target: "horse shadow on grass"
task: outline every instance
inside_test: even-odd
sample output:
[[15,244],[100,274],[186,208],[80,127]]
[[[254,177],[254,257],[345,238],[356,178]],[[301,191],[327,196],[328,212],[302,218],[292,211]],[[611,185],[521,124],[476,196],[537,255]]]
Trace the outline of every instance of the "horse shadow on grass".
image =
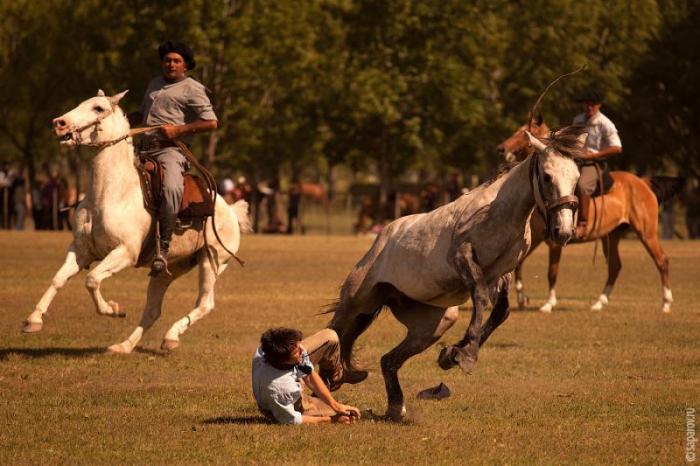
[[262,416],[220,416],[206,419],[202,421],[202,424],[227,425],[250,425],[259,424],[263,425],[268,424],[273,424],[273,422],[269,420]]
[[[0,361],[7,360],[9,357],[14,355],[32,359],[59,356],[71,358],[83,358],[98,355],[105,355],[106,348],[102,347],[87,347],[83,348],[71,347],[30,348],[23,348],[11,347],[9,348],[0,348]],[[163,351],[145,348],[136,348],[133,352],[149,355],[163,356],[167,354]]]
[[79,348],[53,347],[55,348],[0,348],[0,360],[5,360],[14,355],[30,358],[42,358],[54,356],[61,356],[75,358],[87,357],[104,352],[104,348],[97,347]]

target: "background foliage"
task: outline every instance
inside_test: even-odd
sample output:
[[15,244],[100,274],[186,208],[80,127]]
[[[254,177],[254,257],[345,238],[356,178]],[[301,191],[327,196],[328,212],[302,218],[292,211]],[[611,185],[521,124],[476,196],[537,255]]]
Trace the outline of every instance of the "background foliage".
[[[242,170],[257,179],[274,177],[282,167],[295,175],[308,166],[327,176],[336,165],[376,173],[386,189],[406,169],[422,169],[437,177],[452,167],[465,172],[487,174],[498,162],[492,148],[523,121],[537,96],[554,77],[588,63],[587,71],[553,88],[541,108],[551,127],[567,124],[578,110],[571,96],[593,82],[607,92],[606,111],[620,128],[626,153],[616,161],[617,166],[644,172],[680,171],[699,176],[698,137],[698,52],[700,3],[689,0],[640,0],[633,2],[534,0],[529,2],[438,0],[308,0],[302,3],[290,0],[193,0],[152,2],[144,0],[83,1],[59,0],[0,0],[0,153],[3,160],[24,162],[32,176],[45,162],[57,158],[57,145],[51,140],[50,120],[102,88],[109,93],[130,89],[125,108],[136,109],[149,78],[160,71],[155,49],[166,39],[186,40],[196,52],[198,65],[193,74],[209,88],[222,123],[218,132],[200,141],[202,159],[220,171]],[[79,153],[64,154],[76,167],[82,164]]]

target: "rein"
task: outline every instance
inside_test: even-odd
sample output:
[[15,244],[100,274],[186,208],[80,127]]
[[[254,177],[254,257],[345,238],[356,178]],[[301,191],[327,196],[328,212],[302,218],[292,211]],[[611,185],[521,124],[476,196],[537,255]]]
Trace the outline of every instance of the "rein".
[[[115,113],[116,106],[112,104],[111,111],[80,127],[74,128],[69,132],[74,138],[76,145],[94,147],[98,147],[98,152],[106,148],[121,142],[135,135],[156,131],[164,125],[137,128],[131,129],[124,135],[112,140],[101,142],[83,142],[80,133],[85,130],[94,126],[100,132],[100,125],[101,121]],[[216,181],[211,173],[207,168],[200,164],[196,157],[190,151],[186,144],[178,140],[174,140],[175,144],[188,161],[201,173],[212,196],[212,203],[215,205],[217,193]],[[226,252],[236,259],[242,267],[246,263],[233,252],[227,248],[220,237],[216,228],[215,217],[216,207],[212,216],[212,226],[216,239]],[[206,233],[206,229],[203,230],[205,243],[208,243]],[[63,209],[67,210],[76,207],[78,203]],[[207,253],[210,259],[213,259],[207,246]]]

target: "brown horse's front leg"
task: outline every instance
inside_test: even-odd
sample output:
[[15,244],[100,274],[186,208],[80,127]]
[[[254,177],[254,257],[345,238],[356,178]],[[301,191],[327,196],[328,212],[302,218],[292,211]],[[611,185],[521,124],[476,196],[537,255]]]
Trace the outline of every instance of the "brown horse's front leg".
[[472,298],[474,309],[470,323],[463,339],[456,345],[443,348],[438,359],[439,366],[446,370],[457,365],[467,374],[471,372],[478,358],[482,329],[482,319],[483,311],[489,303],[489,291],[484,280],[483,272],[478,262],[470,242],[460,246],[456,263],[461,277],[465,283],[472,288]]

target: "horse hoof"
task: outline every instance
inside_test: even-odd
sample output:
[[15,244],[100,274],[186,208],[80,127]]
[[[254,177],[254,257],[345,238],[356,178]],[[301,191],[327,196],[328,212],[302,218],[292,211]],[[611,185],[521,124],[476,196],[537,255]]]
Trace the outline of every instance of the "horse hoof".
[[105,354],[110,355],[119,355],[130,354],[131,350],[127,349],[121,342],[120,344],[116,344],[112,345],[106,349]]
[[118,303],[113,301],[109,301],[108,304],[109,306],[112,310],[112,312],[106,314],[110,317],[120,318],[124,318],[126,317],[126,313],[124,312],[120,312],[120,307]]
[[662,309],[662,313],[666,313],[667,314],[671,312],[671,304],[667,302],[668,303],[664,303]]
[[540,307],[539,311],[543,313],[551,313],[552,311],[553,305],[552,307],[551,303],[547,303]]
[[440,368],[444,370],[448,370],[452,368],[456,365],[456,362],[454,361],[453,350],[454,347],[446,347],[442,348],[437,361]]
[[179,341],[177,340],[164,339],[161,346],[161,350],[169,352],[175,349],[179,346]]
[[25,333],[35,333],[41,331],[43,327],[43,322],[25,322],[24,327],[23,325],[22,332]]
[[460,367],[467,376],[471,374],[476,363],[476,359],[471,356],[464,355],[460,358],[458,354],[457,360]]
[[601,311],[603,308],[603,304],[599,301],[598,301],[591,306],[590,310],[593,311]]
[[407,413],[405,406],[389,406],[385,415],[385,419],[395,422],[401,422],[404,420]]

